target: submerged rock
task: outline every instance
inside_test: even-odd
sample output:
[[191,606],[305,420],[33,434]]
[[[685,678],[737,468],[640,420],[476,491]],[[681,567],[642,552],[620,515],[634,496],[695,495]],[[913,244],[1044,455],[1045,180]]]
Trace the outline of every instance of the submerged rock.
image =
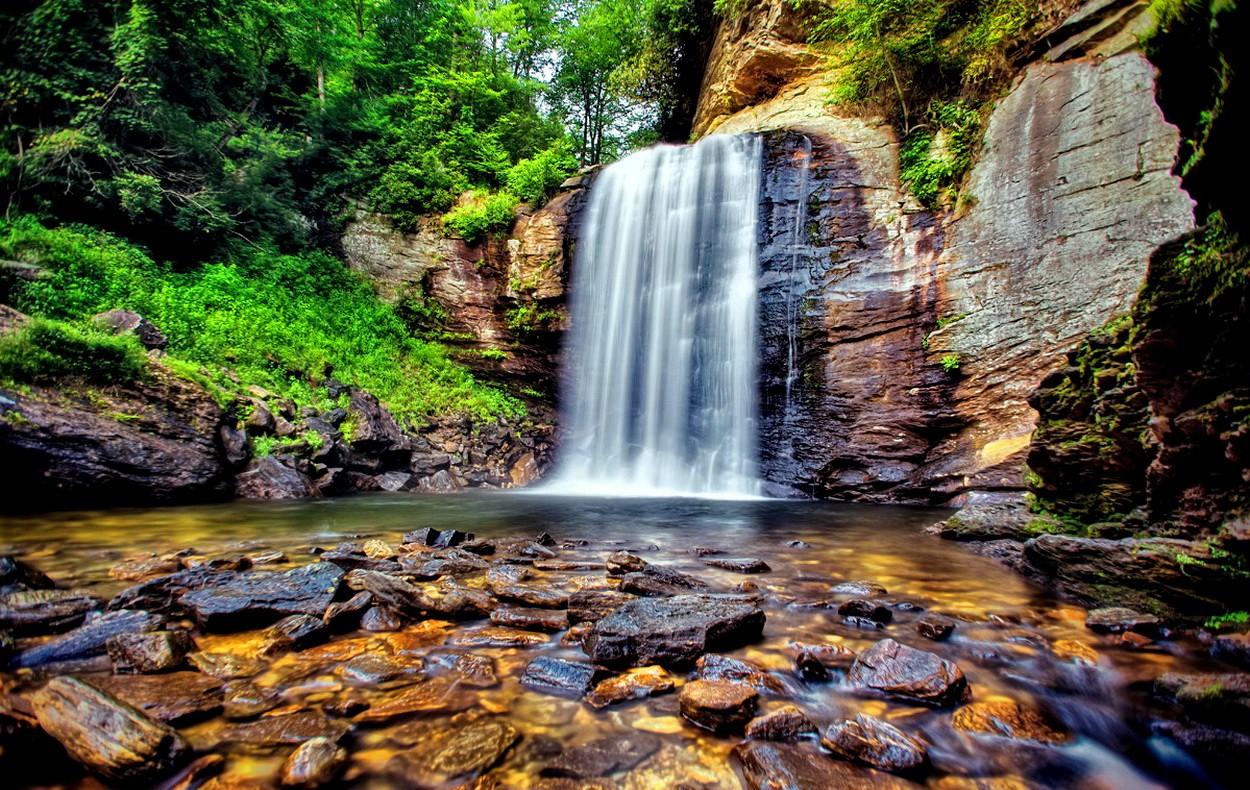
[[764,560],[756,558],[718,558],[704,559],[703,563],[708,566],[745,574],[756,574],[770,572],[771,568]]
[[285,787],[315,787],[329,783],[347,761],[347,752],[327,737],[314,737],[299,745],[285,760],[279,774],[280,784]]
[[1059,742],[1067,740],[1067,736],[1055,728],[1040,711],[1009,700],[995,700],[993,701],[973,702],[956,709],[952,719],[952,725],[956,730],[1045,742]]
[[760,638],[766,620],[763,610],[755,605],[713,596],[683,595],[657,599],[641,599],[627,602],[611,614],[599,620],[583,641],[583,649],[593,661],[611,666],[672,665],[688,664],[711,650],[736,648]]
[[367,723],[380,722],[403,716],[455,713],[471,707],[474,701],[469,695],[460,691],[456,679],[445,676],[438,676],[399,690],[390,692],[356,717],[356,721]]
[[585,695],[598,680],[608,673],[602,668],[588,663],[570,661],[552,657],[543,656],[533,660],[527,665],[520,682],[526,688],[543,693],[577,699]]
[[479,774],[498,764],[520,738],[520,732],[515,727],[499,718],[492,717],[476,720],[454,730],[440,732],[419,743],[412,749],[394,758],[387,766],[387,775],[407,786],[427,786],[431,774],[452,778]]
[[969,691],[965,676],[957,665],[935,654],[905,646],[892,639],[883,639],[858,656],[849,673],[848,680],[852,685],[872,689],[910,701],[941,707],[953,705],[963,700]]
[[778,741],[792,741],[817,732],[816,726],[796,705],[785,705],[785,706],[753,719],[746,726],[746,736],[752,739]]
[[60,742],[73,759],[109,779],[127,782],[138,782],[151,779],[180,763],[190,753],[187,745],[175,730],[151,719],[132,707],[120,702],[90,685],[73,677],[58,677],[50,681],[31,697],[34,714],[43,730]]
[[927,748],[923,742],[906,734],[894,726],[873,717],[860,714],[853,720],[836,721],[827,727],[821,739],[821,745],[842,758],[866,763],[876,768],[891,772],[904,772],[916,769],[927,761]]
[[740,730],[755,714],[759,693],[751,686],[741,682],[713,680],[694,680],[683,686],[679,695],[680,709],[682,716],[701,727],[719,733]]
[[148,675],[116,675],[100,677],[93,681],[100,689],[158,720],[171,724],[182,724],[214,715],[223,709],[223,684],[215,678],[201,673],[187,671]]
[[620,675],[601,680],[585,698],[587,703],[598,710],[613,704],[654,696],[672,691],[675,686],[674,679],[660,666],[647,666],[631,669]]
[[263,752],[284,746],[296,746],[315,738],[324,738],[334,742],[340,741],[351,727],[345,722],[329,718],[322,713],[313,711],[300,711],[279,716],[263,716],[255,721],[231,724],[216,730],[209,730],[195,735],[194,742],[197,748],[206,749],[217,748],[224,744],[233,745],[245,751],[256,751]]
[[744,783],[749,790],[806,790],[818,788],[836,788],[840,790],[898,790],[920,787],[891,775],[830,758],[810,746],[752,740],[739,744],[732,752],[741,765]]
[[592,741],[583,745],[570,748],[541,768],[541,775],[549,777],[565,777],[573,779],[586,779],[614,774],[632,768],[660,749],[660,739],[653,735],[636,731],[616,734]]

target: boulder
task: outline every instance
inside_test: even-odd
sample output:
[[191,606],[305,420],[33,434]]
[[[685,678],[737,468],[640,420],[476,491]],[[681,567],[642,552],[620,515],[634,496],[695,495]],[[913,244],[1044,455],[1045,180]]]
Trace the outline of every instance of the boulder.
[[839,614],[848,617],[862,618],[883,624],[892,621],[893,612],[886,606],[880,603],[864,599],[852,599],[841,604],[838,609]]
[[459,684],[478,688],[488,688],[496,686],[499,682],[496,674],[494,660],[488,656],[464,652],[440,652],[427,654],[425,660],[427,670],[432,673],[444,672],[454,675]]
[[534,607],[561,609],[569,606],[570,597],[568,593],[561,590],[549,587],[545,588],[532,587],[523,585],[491,582],[490,587],[493,594],[499,599],[521,603]]
[[118,309],[105,312],[92,316],[92,322],[102,329],[116,335],[132,335],[147,349],[164,350],[168,344],[166,336],[149,320],[136,312]]
[[327,717],[322,712],[305,710],[276,716],[262,716],[254,721],[231,723],[219,729],[210,729],[189,735],[197,749],[206,750],[216,749],[229,745],[248,752],[267,752],[280,747],[296,746],[315,738],[324,738],[338,743],[351,727],[345,722]]
[[1153,615],[1141,613],[1125,607],[1108,607],[1089,611],[1086,618],[1085,626],[1094,632],[1119,634],[1129,631],[1151,636],[1157,634],[1160,624],[1160,619]]
[[702,728],[721,733],[740,730],[755,715],[759,693],[751,686],[741,682],[712,680],[693,680],[684,685],[679,695],[679,702],[681,715]]
[[587,663],[570,661],[552,657],[542,656],[531,661],[526,667],[520,682],[525,688],[543,693],[575,699],[580,699],[607,673],[603,668]]
[[282,463],[277,457],[272,455],[252,460],[245,470],[235,476],[235,492],[237,496],[246,499],[281,500],[300,499],[314,496],[316,492],[309,478],[295,469]]
[[744,574],[756,574],[770,572],[771,568],[764,560],[756,558],[721,558],[703,559],[703,564],[716,568]]
[[342,569],[330,563],[320,562],[283,572],[254,572],[242,574],[230,574],[215,580],[214,584],[182,595],[180,602],[190,611],[204,630],[230,630],[269,622],[285,616],[302,614],[317,618],[322,618],[334,597],[344,573]]
[[607,573],[612,576],[623,576],[630,573],[642,572],[648,566],[647,562],[641,558],[624,551],[617,551],[609,555],[606,562]]
[[141,782],[149,780],[174,767],[188,755],[189,749],[177,732],[82,681],[72,677],[59,677],[51,680],[31,697],[34,713],[42,729],[62,744],[73,759],[108,779],[121,782]]
[[630,731],[598,739],[567,749],[540,769],[541,775],[549,777],[566,777],[572,779],[587,779],[615,774],[632,768],[660,749],[661,741],[655,736],[644,732]]
[[118,674],[163,672],[177,667],[182,664],[186,656],[196,646],[187,631],[162,631],[150,633],[128,633],[115,635],[106,640],[105,648],[113,664],[113,671]]
[[1052,743],[1066,741],[1067,736],[1056,728],[1040,711],[1010,700],[995,700],[968,703],[956,710],[951,720],[955,730]]
[[155,630],[163,625],[164,618],[144,611],[122,610],[97,615],[88,619],[79,627],[58,637],[21,651],[10,660],[14,667],[35,667],[53,663],[84,659],[105,655],[107,641],[116,635],[141,633]]
[[103,608],[103,602],[95,596],[70,590],[48,589],[17,589],[20,585],[15,584],[12,591],[0,594],[0,627],[17,635],[40,634],[62,631],[82,623],[87,613]]
[[1234,664],[1244,668],[1250,669],[1250,632],[1245,633],[1225,634],[1216,636],[1211,645],[1211,654],[1214,658]]
[[905,772],[917,769],[927,761],[927,748],[923,742],[903,732],[896,727],[873,717],[861,714],[853,720],[840,720],[829,725],[821,737],[821,744],[835,754],[846,759],[865,763],[879,769],[891,772]]
[[817,732],[815,724],[796,706],[789,704],[753,719],[747,724],[746,735],[749,739],[779,741],[793,741]]
[[899,778],[850,763],[832,759],[805,745],[749,740],[734,747],[733,754],[741,766],[744,783],[748,790],[806,790],[818,788],[836,788],[840,790],[900,790],[920,786]]
[[372,394],[356,390],[351,393],[347,419],[351,421],[355,428],[351,441],[352,448],[359,451],[372,452],[383,452],[403,447],[406,442],[403,432],[393,417]]
[[246,679],[227,682],[223,688],[223,716],[230,720],[245,720],[252,719],[278,706],[281,700],[275,693],[261,688]]
[[625,573],[621,578],[620,589],[624,592],[642,596],[659,596],[680,595],[695,591],[707,589],[708,584],[699,579],[672,569],[654,565],[647,565],[641,572]]
[[670,666],[689,664],[708,651],[737,648],[761,637],[765,621],[764,611],[756,605],[714,596],[682,595],[658,599],[640,599],[628,602],[609,615],[599,620],[583,641],[583,649],[593,661],[610,666],[639,666],[651,664]]
[[334,602],[327,607],[322,619],[325,624],[332,630],[347,630],[353,628],[372,604],[373,598],[371,593],[366,591],[354,593],[347,601]]
[[957,665],[935,654],[905,646],[892,639],[883,639],[860,654],[852,666],[847,679],[854,686],[880,691],[891,696],[913,702],[940,707],[951,706],[963,701],[969,692],[966,677]]
[[280,784],[285,787],[317,787],[331,782],[347,760],[347,752],[331,739],[324,737],[314,737],[299,745],[287,758],[283,763],[279,773]]

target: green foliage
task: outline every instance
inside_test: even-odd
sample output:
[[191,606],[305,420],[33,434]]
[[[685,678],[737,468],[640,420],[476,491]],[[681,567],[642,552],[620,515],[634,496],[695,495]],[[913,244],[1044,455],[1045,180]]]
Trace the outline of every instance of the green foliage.
[[46,383],[60,379],[71,379],[100,384],[111,384],[131,382],[141,377],[146,369],[148,361],[141,345],[132,336],[116,336],[89,326],[79,326],[56,320],[35,317],[26,326],[0,336],[0,380],[27,383]]
[[559,185],[577,170],[578,165],[576,157],[570,152],[566,143],[562,142],[541,152],[533,157],[521,160],[508,171],[505,180],[509,191],[525,202],[537,205],[543,203],[552,196]]
[[940,358],[939,363],[943,370],[949,373],[954,373],[958,371],[961,365],[961,360],[959,355],[954,353],[944,355]]
[[473,243],[482,240],[490,231],[502,231],[510,228],[515,218],[516,196],[506,190],[490,194],[479,191],[474,193],[461,203],[443,216],[443,223],[446,228],[468,242]]
[[505,312],[506,325],[515,332],[528,333],[543,331],[553,322],[559,320],[560,316],[559,312],[551,309],[544,309],[532,304],[522,304]]
[[900,179],[921,203],[931,208],[954,203],[959,183],[963,176],[972,166],[980,137],[981,119],[979,112],[960,101],[946,102],[935,102],[930,105],[930,128],[937,129],[936,134],[925,131],[913,132],[900,148]]
[[213,263],[185,273],[153,260],[141,250],[100,231],[78,228],[50,229],[24,217],[14,222],[0,222],[0,251],[6,257],[38,262],[47,268],[48,276],[19,285],[12,297],[15,307],[33,315],[76,320],[114,307],[135,310],[152,320],[169,338],[167,367],[200,382],[223,398],[255,384],[303,405],[318,405],[315,385],[330,375],[374,393],[401,420],[419,424],[432,414],[463,413],[479,418],[521,414],[521,404],[501,391],[477,382],[467,370],[452,361],[440,344],[412,337],[397,309],[378,301],[369,285],[327,255],[316,253],[298,256],[257,251],[232,263]]
[[1250,623],[1250,612],[1243,611],[1235,611],[1211,617],[1205,621],[1204,626],[1209,629],[1222,630],[1242,628]]
[[1215,212],[1209,216],[1201,231],[1186,242],[1181,252],[1173,258],[1174,272],[1196,293],[1206,294],[1207,301],[1215,301],[1223,294],[1232,291],[1244,282],[1250,269],[1246,250],[1240,246],[1238,236],[1229,230],[1221,213]]

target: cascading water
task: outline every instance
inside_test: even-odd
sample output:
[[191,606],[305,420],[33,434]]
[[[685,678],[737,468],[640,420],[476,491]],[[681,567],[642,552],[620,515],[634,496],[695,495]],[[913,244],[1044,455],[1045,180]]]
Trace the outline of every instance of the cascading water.
[[754,496],[760,491],[756,471],[757,221],[761,156],[759,137],[712,137],[692,146],[659,146],[638,152],[606,168],[594,182],[574,267],[572,294],[571,368],[565,391],[565,440],[562,460],[550,490],[611,495]]

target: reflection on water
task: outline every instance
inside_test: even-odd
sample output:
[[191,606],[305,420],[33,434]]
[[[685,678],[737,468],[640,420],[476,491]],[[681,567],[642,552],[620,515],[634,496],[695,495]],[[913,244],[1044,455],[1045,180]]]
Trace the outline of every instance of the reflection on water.
[[[733,653],[776,672],[791,699],[764,699],[765,711],[793,700],[819,724],[864,711],[927,738],[936,770],[962,776],[1014,776],[1022,773],[1019,750],[951,730],[950,714],[855,694],[837,676],[829,683],[807,683],[794,674],[786,646],[791,641],[840,644],[859,652],[886,635],[956,660],[968,676],[976,700],[1006,698],[1041,706],[1076,737],[1028,769],[1031,781],[1058,786],[1123,787],[1182,781],[1156,761],[1133,725],[1136,703],[1129,684],[1187,665],[1181,651],[1131,652],[1102,641],[1083,627],[1084,610],[1057,601],[1000,566],[922,532],[946,511],[794,501],[621,500],[479,493],[448,497],[372,496],[299,503],[236,503],[216,506],[68,513],[0,520],[0,551],[17,553],[61,582],[109,597],[128,584],[109,577],[108,570],[123,558],[191,549],[207,557],[282,549],[296,565],[312,561],[310,550],[370,536],[398,544],[402,533],[422,527],[457,528],[485,537],[549,532],[559,542],[585,539],[590,545],[558,548],[561,559],[597,561],[622,547],[727,589],[749,578],[764,590],[767,619],[764,641]],[[379,786],[387,760],[412,747],[419,727],[450,728],[486,713],[503,715],[522,733],[522,744],[546,744],[543,735],[567,746],[634,729],[659,735],[664,748],[613,782],[622,787],[739,786],[727,755],[738,739],[703,733],[680,719],[675,693],[596,710],[584,704],[526,691],[516,681],[527,662],[542,654],[585,659],[557,635],[535,648],[472,648],[494,660],[501,683],[493,688],[461,688],[469,709],[442,717],[402,719],[352,732],[348,779]],[[280,712],[316,707],[355,693],[375,705],[412,681],[398,680],[349,688],[340,665],[360,653],[426,656],[468,626],[426,622],[396,634],[349,634],[321,647],[276,658],[253,682],[281,699]],[[919,638],[914,629],[915,614],[900,610],[885,631],[863,631],[844,624],[835,609],[819,607],[836,583],[864,579],[885,586],[892,601],[904,601],[962,620],[953,639],[940,645]],[[532,787],[541,758],[538,747],[516,747],[490,774],[503,787]],[[226,774],[270,781],[289,747],[267,754],[221,746],[229,755]],[[748,577],[708,567],[691,551],[696,546],[767,560],[773,572]],[[536,584],[575,589],[606,584],[603,571],[542,572]],[[248,655],[255,651],[255,634],[199,636],[199,649]],[[191,741],[213,749],[226,722],[216,718],[186,728]],[[1065,660],[1055,644],[1066,640],[1090,647],[1099,654],[1096,667]]]

